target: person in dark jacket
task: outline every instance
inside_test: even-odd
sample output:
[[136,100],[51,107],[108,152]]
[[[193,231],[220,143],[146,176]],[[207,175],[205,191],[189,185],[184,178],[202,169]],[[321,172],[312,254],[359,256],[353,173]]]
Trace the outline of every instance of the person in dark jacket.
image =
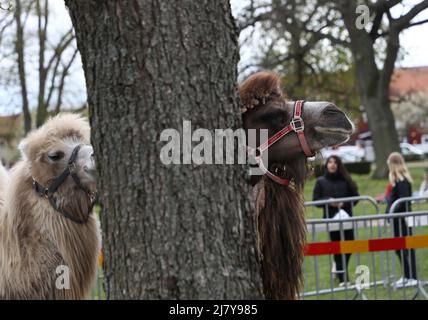
[[[389,182],[392,186],[390,194],[390,200],[387,207],[386,212],[389,213],[392,204],[398,199],[412,196],[412,178],[403,158],[401,154],[397,152],[392,152],[388,158],[387,162],[389,170]],[[416,258],[414,249],[408,250],[397,250],[396,252],[402,265],[404,273],[404,277],[402,277],[395,283],[395,287],[411,286],[417,284]],[[405,218],[402,217],[393,219],[393,225],[394,237],[402,237],[411,236],[413,233],[411,228],[407,226]],[[407,212],[411,212],[411,202],[402,202],[395,208],[393,213]]]
[[[317,179],[313,192],[313,201],[326,200],[334,198],[339,198],[359,196],[357,187],[344,166],[341,160],[338,156],[333,155],[333,156],[328,157],[324,168],[324,175]],[[350,202],[340,203],[342,202],[333,203],[326,205],[320,205],[324,210],[323,218],[333,218],[342,208],[349,216],[353,216],[353,206],[358,202],[356,201],[352,203]],[[344,286],[345,282],[349,282],[348,271],[348,265],[351,254],[342,255],[334,255],[337,276],[340,282],[340,286]],[[354,229],[346,229],[341,231],[330,231],[330,237],[331,241],[354,240]],[[345,262],[345,269],[343,266],[343,262]],[[341,237],[341,232],[344,235]]]

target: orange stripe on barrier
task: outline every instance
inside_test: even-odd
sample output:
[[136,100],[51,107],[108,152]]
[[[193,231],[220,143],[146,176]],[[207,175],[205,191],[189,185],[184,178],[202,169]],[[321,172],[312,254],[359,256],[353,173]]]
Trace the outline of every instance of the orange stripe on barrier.
[[364,252],[368,252],[369,250],[369,241],[367,240],[355,240],[353,241],[342,241],[340,245],[341,251],[341,253],[351,253]]
[[418,235],[420,236],[415,236],[405,237],[406,244],[406,248],[414,248],[412,249],[420,248],[424,248],[428,247],[428,235]]
[[379,239],[343,241],[323,242],[311,243],[307,244],[305,252],[305,256],[327,255],[334,254],[357,253],[383,251],[394,250],[409,249],[424,248],[428,247],[428,235],[417,235],[419,236],[400,237]]

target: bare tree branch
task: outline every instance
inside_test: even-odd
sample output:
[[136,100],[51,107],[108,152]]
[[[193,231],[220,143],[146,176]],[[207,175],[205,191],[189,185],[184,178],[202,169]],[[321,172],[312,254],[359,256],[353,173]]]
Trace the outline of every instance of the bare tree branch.
[[61,38],[56,46],[53,47],[53,53],[47,64],[44,68],[46,70],[50,70],[55,60],[65,51],[75,38],[73,32],[73,28],[70,28]]
[[58,87],[57,102],[55,109],[56,113],[60,112],[60,107],[61,109],[63,95],[66,77],[69,75],[69,71],[77,55],[78,51],[77,47],[68,63],[64,66]]
[[[48,95],[44,105],[48,108],[50,104],[51,98],[55,89],[55,80],[57,76],[59,67],[63,54],[70,45],[75,38],[73,32],[73,28],[70,28],[69,31],[64,34],[61,38],[58,43],[53,49],[53,53],[46,67],[45,66],[46,73],[51,73],[51,84],[48,91]],[[55,65],[53,65],[55,61]]]
[[15,21],[13,16],[11,17],[13,18],[8,21],[5,20],[10,17],[6,15],[0,22],[0,26],[1,24],[2,26],[0,29],[0,44],[3,39],[4,34],[5,32]]
[[397,19],[394,19],[391,23],[391,28],[395,29],[399,32],[404,29],[409,27],[411,24],[412,19],[416,17],[419,13],[427,8],[428,8],[428,0],[424,0],[419,3],[410,9],[408,13],[404,15]]
[[56,55],[52,56],[56,58],[56,62],[54,67],[53,68],[51,78],[51,82],[50,87],[48,91],[48,95],[46,100],[45,103],[46,106],[49,107],[52,96],[55,89],[55,81],[58,73],[58,69],[61,61],[62,54],[58,55],[54,54]]

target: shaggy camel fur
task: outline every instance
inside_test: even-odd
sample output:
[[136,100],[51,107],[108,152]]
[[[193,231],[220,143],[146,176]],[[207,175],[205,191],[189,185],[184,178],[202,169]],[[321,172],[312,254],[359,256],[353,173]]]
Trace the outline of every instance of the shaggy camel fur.
[[[100,232],[98,219],[93,213],[86,223],[78,224],[62,216],[54,209],[46,198],[40,196],[31,185],[34,177],[41,185],[46,186],[65,169],[72,151],[76,145],[81,144],[92,150],[89,144],[90,131],[89,124],[81,117],[71,114],[61,114],[47,121],[44,126],[31,133],[20,145],[23,159],[11,170],[9,183],[0,177],[0,200],[4,197],[4,203],[0,202],[0,299],[87,299],[96,276],[100,246]],[[59,207],[76,217],[84,217],[91,207],[91,202],[85,192],[77,188],[72,178],[69,176],[54,195]],[[84,184],[93,191],[96,182],[88,183],[82,175],[79,165],[83,156],[79,154],[76,171]],[[61,266],[69,267],[69,289],[67,285],[64,270]]]
[[7,186],[9,183],[9,174],[5,168],[3,167],[1,163],[0,164],[0,208],[2,207],[4,202],[4,198]]

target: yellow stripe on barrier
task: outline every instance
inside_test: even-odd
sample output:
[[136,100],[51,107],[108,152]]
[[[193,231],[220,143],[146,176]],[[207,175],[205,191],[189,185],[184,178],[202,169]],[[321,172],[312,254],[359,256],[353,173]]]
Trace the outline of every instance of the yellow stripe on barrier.
[[406,244],[406,248],[410,248],[414,249],[419,248],[423,248],[428,247],[428,235],[420,235],[418,236],[413,236],[405,237]]
[[341,241],[340,246],[341,253],[351,253],[364,252],[368,252],[369,250],[369,244],[368,240],[355,240],[351,241]]

